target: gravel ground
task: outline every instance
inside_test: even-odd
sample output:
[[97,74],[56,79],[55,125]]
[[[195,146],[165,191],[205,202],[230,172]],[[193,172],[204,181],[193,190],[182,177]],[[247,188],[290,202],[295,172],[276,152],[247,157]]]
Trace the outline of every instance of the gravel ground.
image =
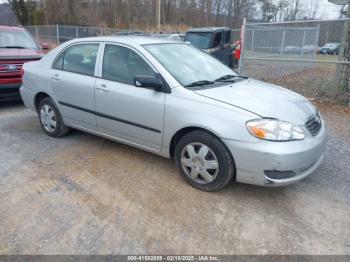
[[316,173],[295,185],[282,188],[265,188],[234,183],[218,193],[207,193],[196,190],[185,184],[178,174],[172,161],[123,145],[77,131],[64,138],[56,139],[46,136],[40,127],[35,114],[19,104],[4,104],[0,109],[0,254],[140,254],[144,253],[163,254],[350,254],[350,127],[349,122],[350,110],[332,105],[319,104],[328,126],[330,137],[325,160]]

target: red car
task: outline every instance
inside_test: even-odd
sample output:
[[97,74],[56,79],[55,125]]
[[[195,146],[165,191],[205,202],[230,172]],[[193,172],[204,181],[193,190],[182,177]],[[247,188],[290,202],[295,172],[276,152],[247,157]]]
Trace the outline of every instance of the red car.
[[0,26],[0,101],[7,101],[20,99],[19,92],[19,88],[21,85],[21,71],[23,63],[31,61],[40,60],[44,54],[40,46],[24,28],[13,26]]

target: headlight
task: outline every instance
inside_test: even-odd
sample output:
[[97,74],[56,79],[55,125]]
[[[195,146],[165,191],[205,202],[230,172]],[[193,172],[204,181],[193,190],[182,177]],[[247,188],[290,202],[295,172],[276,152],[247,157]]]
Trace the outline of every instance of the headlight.
[[284,141],[301,140],[305,138],[305,135],[302,129],[298,126],[288,122],[282,121],[275,119],[259,119],[255,120],[247,121],[246,125],[250,133],[254,136],[258,138],[266,140],[279,141]]

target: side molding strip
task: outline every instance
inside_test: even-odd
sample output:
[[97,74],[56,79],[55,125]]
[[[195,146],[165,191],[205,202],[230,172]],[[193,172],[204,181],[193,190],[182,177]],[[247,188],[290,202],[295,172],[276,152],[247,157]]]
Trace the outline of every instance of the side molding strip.
[[59,105],[60,104],[67,107],[86,112],[101,117],[119,122],[134,126],[144,129],[154,132],[159,133],[161,133],[161,131],[157,129],[139,124],[138,123],[130,122],[130,121],[118,118],[108,115],[91,110],[77,106],[63,102],[59,101]]

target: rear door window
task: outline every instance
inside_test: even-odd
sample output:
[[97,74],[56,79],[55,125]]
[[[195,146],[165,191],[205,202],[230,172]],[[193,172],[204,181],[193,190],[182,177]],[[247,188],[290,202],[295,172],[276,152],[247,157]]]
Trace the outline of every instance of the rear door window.
[[53,68],[76,73],[90,76],[94,75],[99,44],[95,43],[90,43],[88,44],[78,44],[73,46],[69,48],[62,54],[60,56],[56,61]]

